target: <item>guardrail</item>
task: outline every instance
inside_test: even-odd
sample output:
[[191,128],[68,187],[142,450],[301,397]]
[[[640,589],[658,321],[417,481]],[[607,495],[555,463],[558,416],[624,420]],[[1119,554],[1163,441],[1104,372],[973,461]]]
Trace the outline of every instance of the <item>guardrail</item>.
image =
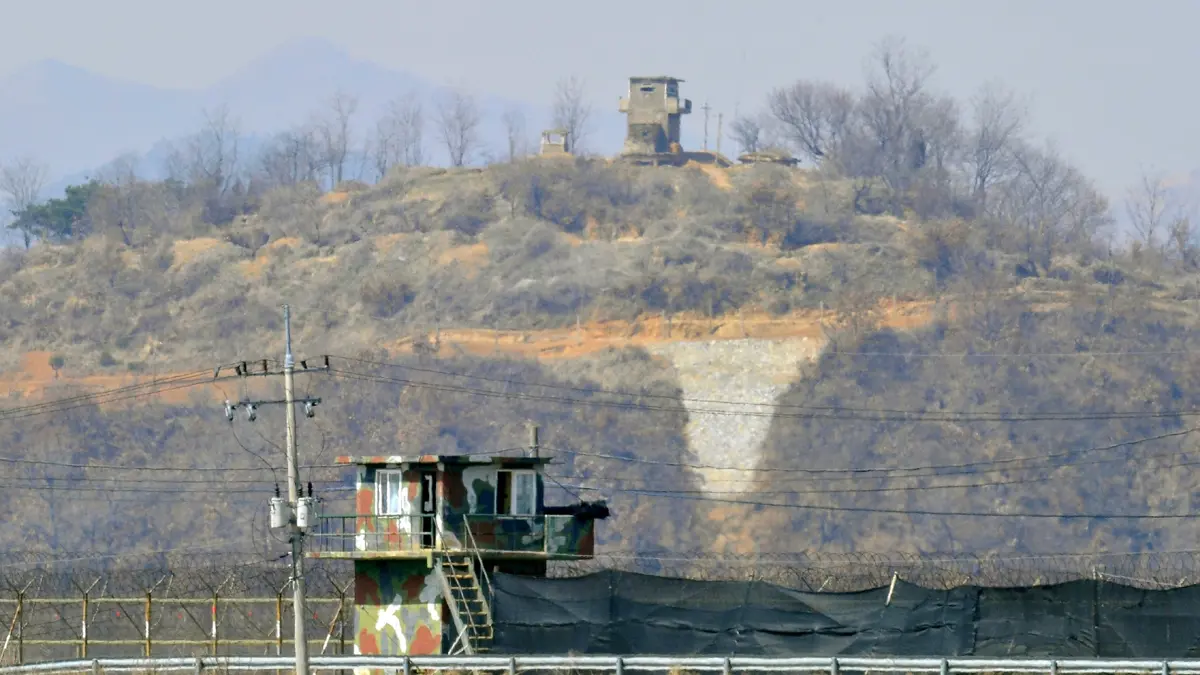
[[[1046,673],[1052,675],[1097,675],[1119,673],[1142,673],[1160,675],[1200,675],[1200,660],[968,658],[962,659],[852,657],[840,658],[675,657],[653,656],[529,656],[507,657],[454,656],[398,657],[348,656],[315,656],[310,658],[310,671],[359,669],[392,670],[409,675],[415,670],[432,671],[465,670],[513,675],[521,671],[542,671],[568,669],[607,672],[623,675],[625,671],[664,671],[674,669],[699,672],[797,672],[838,674],[842,672],[936,673],[940,675],[994,673]],[[284,670],[294,667],[294,660],[289,657],[221,657],[77,660],[40,663],[0,668],[0,675],[51,674],[74,672],[191,671],[197,673],[211,669],[235,671]]]
[[306,536],[310,552],[316,553],[351,554],[361,552],[419,552],[447,548],[446,535],[451,535],[459,541],[453,548],[466,548],[468,540],[472,548],[487,552],[526,553],[578,553],[578,550],[556,550],[564,545],[570,548],[570,542],[560,542],[557,547],[552,546],[552,532],[568,529],[575,517],[568,515],[515,516],[488,514],[472,514],[454,517],[441,528],[437,528],[435,517],[430,515],[405,515],[335,514],[322,516]]

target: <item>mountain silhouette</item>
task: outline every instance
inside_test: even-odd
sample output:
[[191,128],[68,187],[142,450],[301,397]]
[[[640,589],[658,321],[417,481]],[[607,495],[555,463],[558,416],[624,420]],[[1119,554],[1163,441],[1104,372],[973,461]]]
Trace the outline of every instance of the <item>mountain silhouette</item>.
[[[178,139],[201,128],[204,110],[225,105],[249,140],[260,139],[312,119],[339,90],[359,99],[355,122],[358,148],[389,102],[410,93],[421,97],[427,111],[426,138],[427,153],[435,164],[445,161],[432,120],[437,100],[448,87],[410,72],[394,70],[356,58],[334,44],[317,38],[300,38],[283,43],[205,89],[171,89],[122,80],[54,60],[39,61],[0,78],[0,160],[29,154],[50,166],[52,179],[45,195],[54,197],[68,184],[80,181],[119,155],[131,153],[143,158],[142,169],[151,179],[158,170],[165,141]],[[539,130],[549,126],[551,106],[511,100],[495,93],[475,91],[482,116],[479,135],[484,156],[502,157],[508,148],[502,112],[515,108],[525,115],[525,140],[535,149]],[[593,146],[601,152],[615,152],[620,146],[623,120],[614,109],[593,108]]]

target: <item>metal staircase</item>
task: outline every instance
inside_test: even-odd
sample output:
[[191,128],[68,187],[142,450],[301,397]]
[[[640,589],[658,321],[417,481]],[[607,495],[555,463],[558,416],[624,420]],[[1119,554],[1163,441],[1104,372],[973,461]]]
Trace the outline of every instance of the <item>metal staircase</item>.
[[[490,609],[485,589],[474,569],[477,561],[486,582],[486,570],[468,524],[465,528],[470,548],[463,550],[442,550],[436,568],[444,596],[459,635],[456,645],[467,655],[486,654],[490,649],[494,635]],[[456,649],[452,648],[449,653],[455,653]]]

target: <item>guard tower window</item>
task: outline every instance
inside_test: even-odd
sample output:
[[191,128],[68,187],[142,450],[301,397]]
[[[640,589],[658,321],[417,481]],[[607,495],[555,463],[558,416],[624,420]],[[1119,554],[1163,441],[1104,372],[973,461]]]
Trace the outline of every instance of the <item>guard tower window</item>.
[[640,85],[640,91],[644,93],[652,93],[656,90],[654,85]]
[[498,474],[498,483],[496,493],[496,513],[501,515],[522,516],[534,516],[536,509],[536,472],[529,470],[500,470]]
[[678,97],[678,84],[674,83],[668,83],[666,93],[667,97],[672,98]]
[[386,516],[395,515],[402,515],[401,499],[404,489],[402,481],[403,472],[398,470],[377,470],[375,477],[375,501],[376,515]]

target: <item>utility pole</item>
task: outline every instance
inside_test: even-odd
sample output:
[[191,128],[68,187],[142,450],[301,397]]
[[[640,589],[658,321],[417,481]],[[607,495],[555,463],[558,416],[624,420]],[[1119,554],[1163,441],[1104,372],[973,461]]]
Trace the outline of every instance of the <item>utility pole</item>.
[[[309,675],[309,665],[305,618],[307,614],[304,569],[304,534],[316,516],[311,484],[308,496],[304,497],[301,487],[297,447],[297,423],[295,406],[303,403],[306,417],[313,417],[320,398],[296,398],[294,382],[295,364],[291,341],[290,308],[284,304],[285,355],[282,372],[271,369],[269,359],[261,360],[261,369],[253,369],[247,361],[235,366],[235,372],[242,377],[262,376],[267,377],[282,375],[284,379],[284,400],[239,401],[235,404],[227,400],[225,404],[226,417],[232,422],[237,408],[245,409],[247,421],[254,422],[257,418],[257,408],[264,405],[285,405],[286,411],[287,501],[279,495],[279,486],[275,488],[276,496],[271,499],[270,524],[271,529],[288,529],[291,548],[291,571],[293,595],[295,669],[297,675]],[[325,356],[323,366],[310,366],[307,360],[301,360],[300,366],[303,371],[330,370],[329,357]]]
[[723,122],[723,113],[719,113],[718,116],[717,126],[716,147],[716,153],[719,155],[721,152],[722,130]]
[[284,365],[284,389],[286,413],[286,450],[288,466],[288,499],[294,514],[290,521],[290,528],[294,615],[294,643],[296,675],[308,675],[309,669],[305,623],[306,612],[305,603],[305,582],[303,574],[303,532],[298,523],[300,491],[300,484],[297,453],[294,387],[294,358],[291,345],[290,310],[289,305],[284,305],[285,350]]
[[529,448],[532,456],[536,458],[540,456],[540,452],[539,433],[540,429],[538,425],[530,422],[528,430],[529,432]]
[[711,108],[706,100],[701,109],[704,111],[704,135],[703,148],[706,152],[708,149],[708,134],[709,112]]

